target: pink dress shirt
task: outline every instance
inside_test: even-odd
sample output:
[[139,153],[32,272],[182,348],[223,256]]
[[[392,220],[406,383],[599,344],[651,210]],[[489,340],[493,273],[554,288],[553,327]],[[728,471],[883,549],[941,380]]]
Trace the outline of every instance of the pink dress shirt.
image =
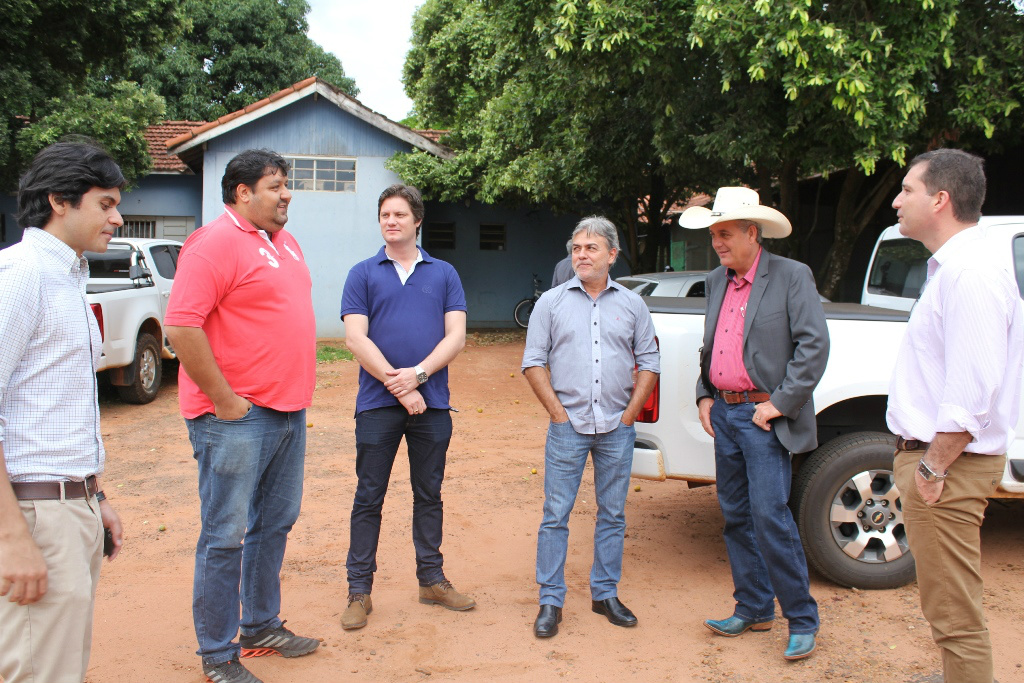
[[760,248],[752,266],[742,278],[736,278],[735,272],[730,270],[728,275],[729,279],[720,311],[715,331],[713,355],[710,367],[710,378],[716,389],[728,391],[753,391],[757,389],[751,380],[743,362],[743,337],[746,309],[761,255]]

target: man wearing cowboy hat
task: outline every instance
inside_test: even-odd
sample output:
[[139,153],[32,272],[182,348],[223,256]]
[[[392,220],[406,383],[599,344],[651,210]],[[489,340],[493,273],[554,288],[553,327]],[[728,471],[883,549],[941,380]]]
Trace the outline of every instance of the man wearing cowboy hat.
[[712,245],[723,264],[708,275],[704,342],[700,354],[701,375],[695,388],[700,420],[705,431],[715,439],[717,493],[725,520],[724,535],[733,576],[735,605],[732,617],[704,622],[716,634],[734,638],[748,630],[765,631],[771,629],[776,596],[789,623],[790,638],[783,657],[788,660],[802,659],[813,653],[819,622],[817,604],[810,594],[806,561],[792,514],[787,506],[791,480],[791,454],[807,452],[818,446],[812,392],[825,370],[830,342],[824,315],[810,269],[804,264],[769,253],[761,246],[762,238],[783,238],[792,232],[788,219],[779,211],[759,204],[757,192],[746,187],[720,187],[712,209],[693,207],[681,214],[680,225],[692,229],[710,229]]

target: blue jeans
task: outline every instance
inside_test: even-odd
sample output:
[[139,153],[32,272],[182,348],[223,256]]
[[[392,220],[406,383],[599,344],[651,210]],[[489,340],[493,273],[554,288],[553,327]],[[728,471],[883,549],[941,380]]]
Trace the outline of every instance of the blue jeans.
[[420,585],[429,586],[444,580],[443,557],[440,551],[443,534],[443,508],[441,494],[446,462],[446,455],[452,434],[452,422],[449,410],[427,409],[423,414],[411,415],[401,405],[363,411],[356,416],[356,472],[358,480],[350,523],[350,546],[347,561],[349,593],[370,594],[372,587],[380,530],[383,504],[400,441],[405,435],[410,466],[410,479],[413,495],[413,511],[412,532],[416,558],[416,574]]
[[807,566],[794,518],[787,504],[791,485],[791,461],[789,452],[781,444],[773,431],[765,431],[752,422],[755,405],[751,403],[729,405],[717,398],[711,408],[711,420],[715,435],[716,476],[718,497],[725,521],[724,536],[733,577],[735,606],[734,615],[747,621],[768,621],[774,619],[774,598],[777,597],[791,634],[817,633],[819,624],[817,604],[810,594]]
[[305,410],[282,412],[253,405],[245,416],[235,421],[223,421],[208,413],[186,422],[198,467],[202,528],[197,545],[194,580],[193,614],[199,646],[198,653],[208,665],[227,661],[239,654],[239,646],[233,641],[240,628],[245,636],[280,624],[280,573],[288,534],[298,516],[302,497],[306,433]]
[[568,544],[568,521],[575,502],[588,454],[593,456],[597,516],[594,535],[594,558],[590,578],[592,600],[602,600],[617,596],[617,585],[621,577],[625,526],[625,505],[629,484],[635,438],[635,428],[619,423],[613,431],[601,434],[580,434],[567,422],[549,424],[545,449],[545,498],[543,516],[538,535],[536,580],[540,587],[540,604],[563,606],[566,593],[564,570]]

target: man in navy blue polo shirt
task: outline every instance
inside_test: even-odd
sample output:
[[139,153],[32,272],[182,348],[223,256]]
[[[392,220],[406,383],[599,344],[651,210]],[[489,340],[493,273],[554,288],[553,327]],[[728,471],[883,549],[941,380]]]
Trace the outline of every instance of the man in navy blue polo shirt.
[[403,434],[408,448],[413,496],[413,532],[420,602],[459,611],[474,608],[475,600],[457,591],[443,574],[441,490],[448,446],[452,435],[447,367],[465,345],[466,315],[465,295],[458,274],[449,263],[432,258],[415,244],[424,215],[424,205],[417,188],[396,184],[383,191],[378,200],[379,221],[385,244],[375,256],[353,266],[347,278],[340,312],[346,328],[346,343],[361,365],[356,408],[357,486],[351,519],[351,537],[347,563],[349,589],[348,604],[341,621],[344,630],[363,628],[373,607],[370,599],[383,504],[394,460]]

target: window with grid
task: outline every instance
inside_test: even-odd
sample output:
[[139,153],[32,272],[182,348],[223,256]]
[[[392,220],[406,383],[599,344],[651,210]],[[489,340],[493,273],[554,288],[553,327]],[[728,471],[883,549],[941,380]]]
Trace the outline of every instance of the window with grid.
[[286,161],[291,165],[287,186],[290,191],[340,192],[356,192],[356,159],[313,157],[286,157]]
[[427,224],[424,234],[424,246],[428,251],[440,249],[455,249],[455,222],[432,222]]
[[506,226],[503,224],[481,224],[480,225],[480,250],[505,250],[506,246]]
[[117,233],[117,237],[134,238],[156,238],[156,221],[152,219],[141,219],[129,217],[125,217],[123,224]]

